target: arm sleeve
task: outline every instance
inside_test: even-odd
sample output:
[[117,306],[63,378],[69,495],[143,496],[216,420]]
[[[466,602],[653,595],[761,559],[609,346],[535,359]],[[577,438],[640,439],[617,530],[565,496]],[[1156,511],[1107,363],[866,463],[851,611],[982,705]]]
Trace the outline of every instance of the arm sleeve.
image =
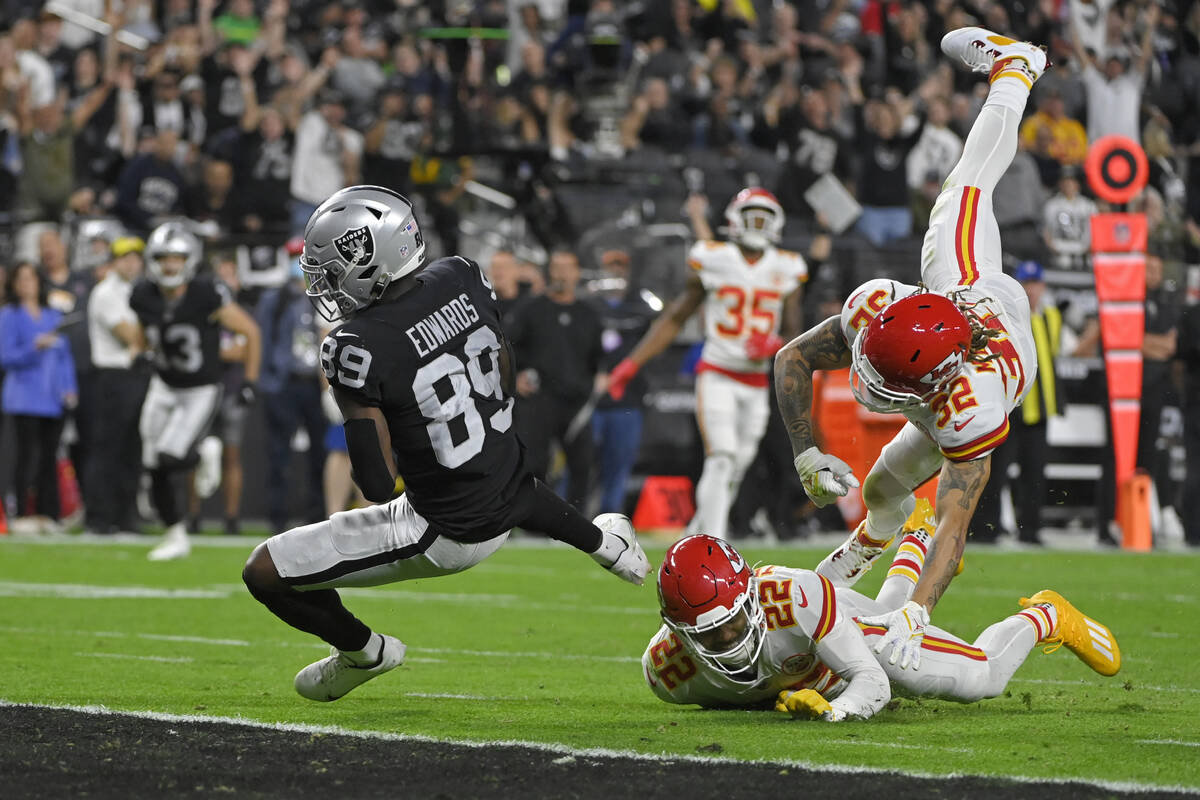
[[835,673],[848,682],[847,688],[836,698],[830,702],[832,706],[850,716],[863,719],[869,718],[879,711],[891,698],[890,685],[885,671],[872,654],[864,638],[853,621],[839,613],[832,630],[816,644],[816,656]]
[[22,325],[15,312],[9,309],[4,309],[0,314],[0,364],[6,368],[22,367],[34,364],[37,358],[37,353],[32,336]]

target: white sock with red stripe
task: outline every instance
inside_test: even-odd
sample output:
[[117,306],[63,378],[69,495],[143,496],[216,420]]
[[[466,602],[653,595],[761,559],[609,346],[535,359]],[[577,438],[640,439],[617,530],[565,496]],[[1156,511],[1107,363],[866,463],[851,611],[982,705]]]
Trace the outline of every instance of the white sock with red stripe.
[[1024,610],[1015,616],[1024,617],[1035,629],[1038,635],[1037,641],[1043,641],[1051,637],[1057,627],[1057,612],[1054,606],[1048,603],[1040,603]]
[[876,601],[887,609],[899,608],[909,599],[919,579],[928,550],[933,538],[923,531],[916,531],[903,536],[897,548],[897,552],[885,580],[876,597]]
[[[1033,619],[1027,614],[1028,609],[990,626],[981,633],[973,644],[987,654],[989,667],[986,690],[983,696],[990,697],[1000,694],[1012,676],[1038,642],[1039,630]],[[1045,618],[1039,621],[1044,624]]]

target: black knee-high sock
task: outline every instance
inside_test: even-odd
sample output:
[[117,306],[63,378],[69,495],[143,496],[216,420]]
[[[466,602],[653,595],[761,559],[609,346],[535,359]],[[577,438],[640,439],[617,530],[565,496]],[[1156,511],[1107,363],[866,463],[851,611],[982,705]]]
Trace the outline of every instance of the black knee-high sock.
[[532,508],[528,516],[517,523],[520,527],[544,533],[588,553],[593,553],[599,548],[603,540],[603,533],[575,508],[557,495],[543,482],[535,479],[536,483]]
[[342,603],[337,591],[330,589],[301,592],[289,588],[280,592],[258,590],[254,585],[247,583],[250,593],[280,619],[295,628],[317,636],[342,651],[356,651],[366,647],[371,637],[371,629],[347,610]]
[[151,495],[156,509],[164,525],[169,527],[180,521],[178,496],[179,484],[177,477],[180,473],[174,470],[163,467],[159,467],[151,471]]

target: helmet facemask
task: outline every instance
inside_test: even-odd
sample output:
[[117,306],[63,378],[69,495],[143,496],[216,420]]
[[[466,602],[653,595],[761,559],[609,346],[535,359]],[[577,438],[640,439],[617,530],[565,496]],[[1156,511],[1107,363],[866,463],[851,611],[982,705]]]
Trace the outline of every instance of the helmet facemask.
[[[672,620],[664,614],[664,621],[693,655],[737,683],[750,684],[757,682],[759,676],[753,668],[761,652],[765,639],[765,616],[757,596],[757,581],[751,580],[748,591],[738,597],[732,609],[718,606],[698,616],[696,624],[690,625]],[[720,630],[727,626],[740,628],[732,641],[727,641]]]
[[779,228],[778,215],[773,209],[756,206],[746,206],[734,212],[739,218],[740,224],[733,227],[731,234],[735,241],[753,250],[765,250],[779,241]]
[[[851,385],[852,391],[856,399],[867,408],[878,413],[890,413],[908,410],[918,407],[939,390],[942,384],[932,387],[925,393],[919,394],[897,386],[891,386],[865,355],[862,350],[865,331],[860,331],[852,343]],[[958,373],[956,369],[950,376],[951,378]]]

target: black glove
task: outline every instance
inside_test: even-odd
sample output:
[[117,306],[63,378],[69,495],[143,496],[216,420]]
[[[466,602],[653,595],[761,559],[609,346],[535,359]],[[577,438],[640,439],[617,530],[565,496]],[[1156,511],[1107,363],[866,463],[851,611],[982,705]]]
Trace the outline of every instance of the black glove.
[[257,390],[254,383],[249,381],[243,381],[237,393],[237,402],[242,406],[247,407],[253,405],[257,397]]

